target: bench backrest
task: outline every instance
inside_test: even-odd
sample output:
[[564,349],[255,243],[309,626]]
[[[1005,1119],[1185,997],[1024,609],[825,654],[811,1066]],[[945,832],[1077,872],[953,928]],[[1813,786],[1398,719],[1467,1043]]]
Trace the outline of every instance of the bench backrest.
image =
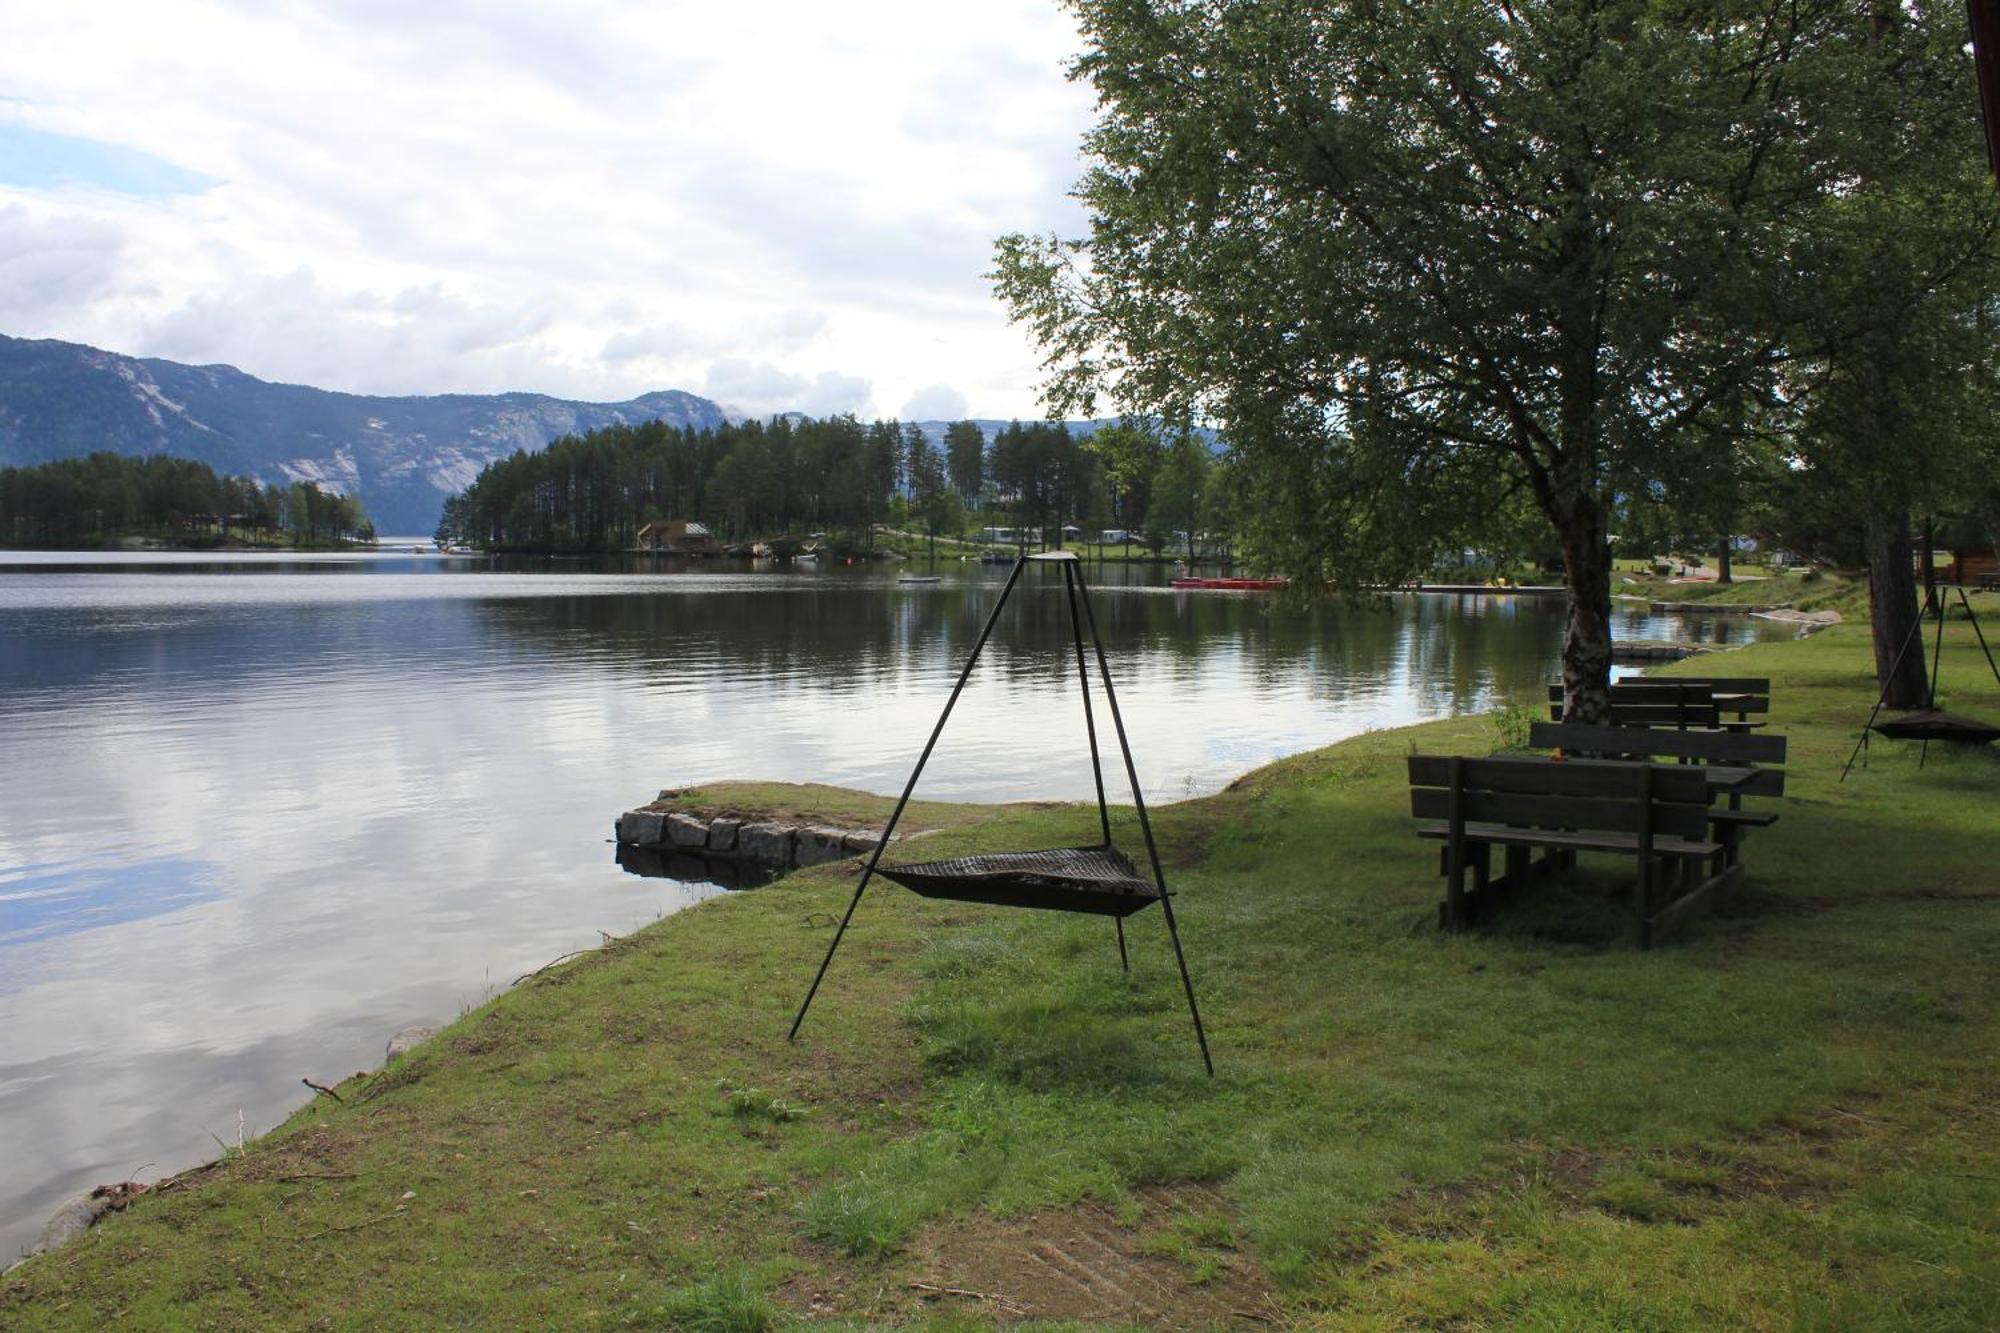
[[[1747,678],[1674,676],[1627,678],[1612,682],[1610,689],[1614,705],[1622,698],[1632,702],[1671,703],[1677,700],[1676,690],[1689,691],[1695,703],[1713,699],[1719,712],[1742,718],[1749,714],[1761,714],[1770,712],[1770,678]],[[1565,696],[1561,681],[1549,683],[1547,697],[1552,704],[1560,704]]]
[[[1610,701],[1610,717],[1613,725],[1629,727],[1712,728],[1719,726],[1721,709],[1706,688],[1683,688],[1678,691],[1632,690],[1613,685]],[[1561,721],[1563,706],[1559,687],[1551,692],[1550,720]]]
[[1708,829],[1707,784],[1700,768],[1594,759],[1557,762],[1540,758],[1477,758],[1413,755],[1408,758],[1412,814],[1417,817],[1568,830],[1637,833],[1700,839]]
[[1679,682],[1707,685],[1713,692],[1720,694],[1735,694],[1758,695],[1768,698],[1771,692],[1770,678],[1742,678],[1676,676],[1670,677],[1648,678],[1649,683],[1664,684]]
[[1742,718],[1751,713],[1763,714],[1770,711],[1771,684],[1769,678],[1745,678],[1676,676],[1669,678],[1660,678],[1657,683],[1668,683],[1674,681],[1705,685],[1710,689],[1720,712]]
[[1631,760],[1666,757],[1698,764],[1757,766],[1763,769],[1741,789],[1746,794],[1777,796],[1783,794],[1783,772],[1773,766],[1785,763],[1786,737],[1779,735],[1735,733],[1724,731],[1681,731],[1565,723],[1532,723],[1528,744],[1537,749],[1561,749],[1567,754],[1605,756]]

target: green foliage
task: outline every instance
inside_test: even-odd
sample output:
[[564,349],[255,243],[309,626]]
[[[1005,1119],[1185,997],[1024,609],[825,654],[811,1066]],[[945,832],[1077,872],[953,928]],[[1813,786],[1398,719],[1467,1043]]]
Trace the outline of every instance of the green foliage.
[[1144,531],[1151,521],[1153,479],[1160,465],[1163,447],[1157,434],[1132,421],[1123,421],[1094,431],[1088,446],[1103,462],[1102,471],[1111,491],[1116,515],[1127,530]]
[[[1731,0],[1693,10],[1642,1],[1385,5],[1329,0],[1280,5],[1074,0],[1086,48],[1073,67],[1100,100],[1079,197],[1092,217],[1087,238],[1006,236],[997,243],[996,290],[1043,349],[1051,410],[1090,413],[1104,394],[1122,411],[1172,423],[1214,421],[1230,443],[1246,546],[1306,582],[1393,583],[1466,546],[1504,549],[1520,502],[1530,505],[1563,557],[1574,610],[1565,671],[1595,697],[1609,671],[1608,537],[1626,516],[1719,537],[1749,520],[1760,483],[1824,448],[1798,414],[1815,400],[1893,459],[1919,427],[1900,407],[1898,382],[1928,394],[1966,381],[1969,293],[1990,303],[1998,208],[1982,173],[1962,4],[1918,0],[1871,27],[1857,6]],[[1831,365],[1921,365],[1910,381],[1858,378],[1844,399]],[[1930,292],[1949,286],[1943,323],[1925,312]]]
[[697,431],[657,423],[612,427],[556,441],[539,454],[522,451],[489,465],[463,494],[446,500],[439,539],[501,549],[598,551],[628,548],[649,514],[696,519],[726,538],[818,531],[835,534],[835,548],[866,553],[874,546],[873,523],[913,524],[928,537],[951,537],[968,527],[967,492],[979,499],[982,490],[1001,515],[996,526],[1025,527],[1060,545],[1060,526],[1084,518],[1104,518],[1099,460],[1059,423],[1011,423],[974,462],[975,423],[954,423],[943,454],[914,427],[842,416],[818,421],[781,417]]
[[946,430],[945,441],[946,462],[950,481],[966,508],[970,509],[979,503],[986,475],[985,442],[983,432],[975,422],[966,420],[952,423]]
[[896,1252],[918,1224],[975,1194],[997,1176],[1002,1162],[991,1150],[967,1157],[940,1139],[934,1138],[890,1150],[868,1167],[814,1194],[799,1210],[800,1221],[807,1237],[859,1258],[873,1258]]
[[1492,753],[1499,754],[1528,750],[1532,724],[1545,718],[1545,712],[1537,711],[1534,707],[1515,703],[1507,703],[1488,715],[1492,730]]
[[346,540],[370,540],[374,534],[357,498],[322,489],[314,482],[295,482],[287,487],[262,484],[249,477],[219,476],[205,463],[163,455],[134,457],[99,451],[84,458],[59,460],[37,466],[0,468],[0,541],[19,546],[95,546],[122,536],[146,536],[187,544],[214,544],[234,537],[279,540],[298,546],[327,545]]
[[686,1333],[764,1333],[780,1324],[781,1315],[752,1273],[739,1267],[712,1274],[672,1294],[657,1311],[671,1328]]
[[1061,423],[1012,423],[996,435],[991,450],[991,475],[1000,503],[1012,512],[1013,525],[1041,535],[1047,544],[1062,545],[1060,527],[1079,514],[1098,462]]
[[447,522],[468,542],[494,549],[601,551],[629,548],[649,512],[704,522],[724,538],[815,531],[855,533],[851,546],[867,548],[870,525],[885,520],[903,473],[907,445],[898,422],[861,423],[850,415],[815,420],[778,416],[767,422],[747,421],[702,431],[655,422],[607,428],[557,440],[538,453],[522,451],[488,465],[460,497],[446,504]]
[[965,507],[959,493],[947,476],[947,459],[931,446],[920,430],[911,425],[906,431],[907,464],[905,469],[910,488],[910,505],[914,516],[929,536],[954,535],[963,530],[965,522]]
[[1166,448],[1155,473],[1152,485],[1152,519],[1162,536],[1171,542],[1183,543],[1190,561],[1195,557],[1197,537],[1209,512],[1209,494],[1214,467],[1207,448],[1191,435],[1182,435]]
[[809,1108],[791,1103],[782,1098],[757,1087],[739,1085],[726,1078],[717,1085],[724,1094],[725,1104],[732,1116],[745,1120],[763,1120],[777,1125],[805,1118],[809,1113]]

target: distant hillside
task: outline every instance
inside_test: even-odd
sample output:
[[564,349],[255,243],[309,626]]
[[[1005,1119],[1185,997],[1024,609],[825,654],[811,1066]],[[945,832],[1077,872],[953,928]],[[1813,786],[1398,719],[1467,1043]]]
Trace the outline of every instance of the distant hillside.
[[0,337],[0,465],[40,463],[106,449],[126,455],[169,454],[204,461],[219,472],[251,475],[269,483],[310,480],[359,497],[377,530],[386,534],[428,534],[436,524],[443,499],[467,487],[485,464],[519,449],[538,450],[556,437],[602,427],[659,419],[675,426],[716,427],[725,423],[720,407],[706,399],[680,391],[652,392],[622,403],[582,403],[531,393],[381,398],[266,382],[228,366],[190,366],[158,359],[128,357],[72,343]]

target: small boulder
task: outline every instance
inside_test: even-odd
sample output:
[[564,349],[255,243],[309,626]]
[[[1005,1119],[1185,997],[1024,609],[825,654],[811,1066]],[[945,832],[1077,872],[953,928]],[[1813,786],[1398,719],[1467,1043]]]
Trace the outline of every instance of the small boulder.
[[385,1059],[392,1060],[411,1051],[418,1045],[436,1035],[442,1029],[436,1025],[413,1025],[397,1031],[387,1043]]
[[736,850],[738,832],[743,821],[727,818],[716,818],[708,824],[707,846],[710,851],[727,852]]
[[662,811],[634,810],[622,814],[617,822],[617,838],[619,842],[645,847],[657,847],[667,843],[666,816]]
[[843,845],[851,852],[871,852],[881,843],[879,834],[871,832],[850,832],[843,835]]
[[687,813],[675,812],[667,816],[665,830],[668,838],[675,847],[699,849],[706,847],[709,829],[703,821]]
[[110,1208],[106,1201],[86,1195],[79,1195],[63,1202],[52,1216],[29,1251],[31,1255],[55,1250],[79,1238]]
[[792,830],[789,826],[773,823],[758,822],[742,824],[737,835],[737,850],[740,857],[758,864],[776,868],[790,868],[792,852]]
[[849,853],[844,841],[846,835],[843,830],[817,827],[801,827],[795,830],[795,862],[801,868],[844,859]]

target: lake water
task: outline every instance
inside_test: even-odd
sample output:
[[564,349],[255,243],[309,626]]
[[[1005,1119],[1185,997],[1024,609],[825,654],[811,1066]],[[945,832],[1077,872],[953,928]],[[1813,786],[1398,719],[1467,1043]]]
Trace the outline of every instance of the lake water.
[[[725,567],[372,556],[0,555],[0,1267],[28,1244],[59,1200],[97,1183],[170,1174],[275,1124],[308,1096],[300,1077],[328,1083],[380,1062],[386,1037],[405,1024],[448,1019],[553,957],[636,927],[718,889],[622,873],[608,841],[614,815],[667,787],[720,778],[775,778],[898,791],[1007,570],[950,564],[940,586],[900,586],[881,568],[783,572]],[[1557,598],[1402,596],[1386,611],[1328,605],[1286,612],[1258,596],[1172,593],[1156,570],[1095,572],[1097,607],[1143,783],[1157,802],[1212,791],[1260,763],[1369,729],[1537,699],[1556,668],[1563,614]],[[1091,795],[1058,575],[1032,566],[927,771],[920,795],[987,801]],[[1625,636],[1701,638],[1789,635],[1789,627],[1738,619],[1695,624],[1624,614]]]

